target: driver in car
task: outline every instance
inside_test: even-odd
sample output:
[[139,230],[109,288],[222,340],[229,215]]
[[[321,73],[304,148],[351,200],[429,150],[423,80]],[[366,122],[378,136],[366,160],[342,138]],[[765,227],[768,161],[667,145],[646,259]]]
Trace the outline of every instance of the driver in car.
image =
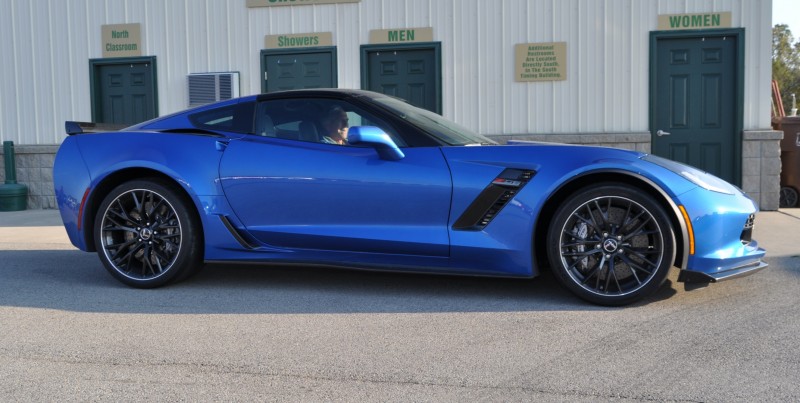
[[321,142],[331,144],[336,144],[343,145],[347,144],[348,116],[342,107],[338,106],[334,106],[327,111],[321,120],[321,124],[324,132],[321,138]]

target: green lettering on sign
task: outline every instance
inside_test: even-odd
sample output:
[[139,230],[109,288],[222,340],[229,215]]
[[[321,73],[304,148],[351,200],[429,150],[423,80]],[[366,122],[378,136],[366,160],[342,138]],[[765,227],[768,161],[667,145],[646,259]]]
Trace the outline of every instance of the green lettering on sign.
[[719,13],[685,14],[667,15],[658,15],[659,23],[658,28],[663,30],[697,29],[718,28],[731,27],[731,12],[721,12]]
[[420,27],[416,28],[370,30],[370,43],[374,44],[379,43],[392,43],[415,42],[428,42],[433,41],[433,29],[430,27]]
[[415,40],[415,30],[389,30],[388,33],[388,42],[406,42]]

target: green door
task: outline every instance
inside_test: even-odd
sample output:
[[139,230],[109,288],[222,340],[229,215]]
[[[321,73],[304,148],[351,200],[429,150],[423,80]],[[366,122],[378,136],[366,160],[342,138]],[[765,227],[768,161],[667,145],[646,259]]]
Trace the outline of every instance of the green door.
[[737,75],[738,57],[737,36],[712,35],[704,36],[655,38],[654,72],[655,87],[651,97],[651,119],[652,149],[654,154],[691,165],[716,175],[732,183],[740,183],[741,149],[741,116],[738,112],[738,80]]
[[92,90],[92,105],[93,121],[101,123],[128,125],[137,123],[158,117],[155,72],[155,57],[149,57],[127,59],[94,59],[90,61],[90,66]]
[[311,88],[337,88],[336,52],[334,47],[328,48],[299,49],[277,50],[261,50],[263,79],[262,92],[271,92],[285,90]]
[[408,46],[400,45],[392,46],[362,45],[362,63],[362,88],[404,99],[411,104],[441,114],[441,70],[439,43]]

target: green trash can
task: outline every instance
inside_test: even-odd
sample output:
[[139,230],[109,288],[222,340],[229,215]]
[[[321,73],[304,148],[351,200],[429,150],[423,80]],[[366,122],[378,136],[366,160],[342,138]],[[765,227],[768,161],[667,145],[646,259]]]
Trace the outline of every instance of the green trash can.
[[15,159],[15,155],[12,141],[6,141],[3,143],[5,167],[5,173],[6,177],[5,184],[0,185],[0,211],[20,211],[27,209],[27,200],[28,190],[27,186],[21,184],[17,184],[16,180]]

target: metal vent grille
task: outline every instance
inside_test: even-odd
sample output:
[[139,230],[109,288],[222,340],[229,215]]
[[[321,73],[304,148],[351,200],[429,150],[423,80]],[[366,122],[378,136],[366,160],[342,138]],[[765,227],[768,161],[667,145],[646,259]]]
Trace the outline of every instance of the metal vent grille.
[[219,93],[221,99],[230,99],[234,97],[232,91],[232,75],[230,74],[218,75]]
[[223,73],[196,73],[188,75],[188,98],[190,107],[198,106],[223,100],[235,98],[239,96],[239,72],[225,72]]
[[476,231],[483,230],[509,202],[535,175],[535,171],[522,169],[512,169],[510,168],[505,170],[499,175],[482,191],[453,225],[453,230],[465,230]]
[[745,224],[742,232],[740,236],[741,242],[745,245],[749,244],[752,240],[752,234],[754,226],[755,214],[750,214]]

